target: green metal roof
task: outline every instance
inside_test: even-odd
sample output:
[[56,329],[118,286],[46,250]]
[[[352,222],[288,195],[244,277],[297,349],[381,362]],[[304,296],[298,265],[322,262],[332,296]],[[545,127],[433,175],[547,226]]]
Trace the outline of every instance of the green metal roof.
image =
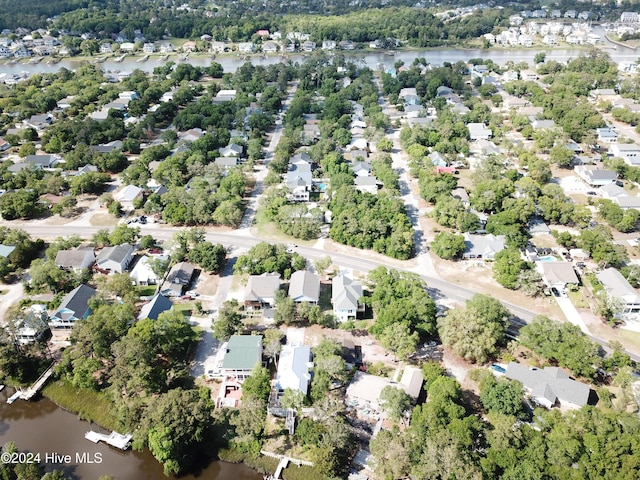
[[261,362],[262,352],[262,341],[263,337],[258,335],[232,335],[227,344],[226,353],[222,365],[223,369],[242,370],[251,370],[257,363]]
[[1,244],[0,245],[0,256],[6,258],[14,251],[16,247],[14,246],[9,246]]

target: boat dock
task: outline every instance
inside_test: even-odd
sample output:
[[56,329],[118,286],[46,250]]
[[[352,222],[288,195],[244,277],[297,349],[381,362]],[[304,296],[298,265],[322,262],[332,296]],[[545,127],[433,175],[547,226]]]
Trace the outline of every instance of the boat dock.
[[131,446],[132,435],[130,434],[123,435],[114,431],[108,435],[93,431],[89,431],[84,434],[86,439],[95,443],[102,441],[109,445],[113,446],[122,450],[126,450]]
[[280,479],[281,474],[283,469],[287,467],[290,462],[296,464],[297,466],[304,465],[309,466],[313,466],[313,463],[308,461],[292,458],[285,455],[278,454],[261,450],[260,453],[266,456],[279,459],[280,461],[274,474],[272,475],[266,475],[265,478],[276,480]]
[[53,362],[49,367],[38,379],[31,387],[26,390],[22,391],[20,397],[25,400],[29,400],[35,396],[38,391],[43,387],[46,382],[51,376],[57,363]]
[[10,396],[7,400],[7,404],[11,404],[21,397],[22,393],[22,391],[21,390],[17,390],[15,393]]

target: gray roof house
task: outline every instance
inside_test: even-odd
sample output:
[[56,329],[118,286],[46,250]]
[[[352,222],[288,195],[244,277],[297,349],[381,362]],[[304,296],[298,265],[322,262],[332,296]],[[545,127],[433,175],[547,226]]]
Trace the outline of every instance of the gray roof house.
[[619,271],[610,267],[596,274],[597,278],[604,287],[610,299],[620,303],[622,310],[621,314],[640,313],[640,296],[637,291],[629,283]]
[[134,202],[137,200],[142,198],[144,193],[143,189],[135,185],[127,185],[117,193],[114,197],[115,200],[121,203],[123,209],[130,210],[135,210]]
[[364,305],[360,301],[363,294],[362,284],[350,278],[343,275],[335,276],[332,283],[332,297],[331,301],[333,306],[333,311],[337,318],[341,322],[356,319],[358,312],[364,312]]
[[569,262],[544,262],[538,261],[536,264],[537,270],[541,273],[544,283],[550,288],[555,288],[561,291],[565,289],[568,284],[579,285],[579,280],[571,263]]
[[319,301],[320,291],[320,276],[306,270],[300,270],[295,272],[291,275],[288,295],[297,303],[304,302],[315,304]]
[[382,183],[374,176],[357,176],[354,181],[354,185],[357,190],[363,193],[367,193],[376,194],[382,186]]
[[182,295],[185,286],[189,285],[195,271],[194,265],[186,262],[180,262],[172,267],[165,282],[162,286],[160,292],[164,295],[170,297],[176,297]]
[[615,171],[607,169],[602,169],[592,165],[579,165],[573,168],[576,174],[590,186],[597,187],[616,182],[618,175]]
[[494,235],[490,234],[484,235],[478,235],[467,233],[464,234],[465,246],[465,250],[463,253],[463,259],[470,259],[493,260],[496,254],[504,249],[506,245],[505,235]]
[[166,297],[158,293],[151,299],[149,303],[145,304],[141,309],[140,313],[138,316],[138,320],[149,318],[153,320],[157,320],[158,316],[163,312],[171,310],[173,307],[173,303]]
[[89,300],[96,294],[96,290],[86,285],[82,284],[70,292],[64,297],[59,307],[54,314],[50,316],[49,321],[50,327],[57,328],[72,328],[76,320],[84,319],[88,317],[91,312],[89,305]]
[[55,262],[57,266],[66,270],[80,270],[89,268],[95,260],[95,254],[93,248],[88,248],[86,249],[60,250],[56,255]]
[[238,157],[242,155],[243,151],[243,147],[237,144],[233,143],[224,147],[219,149],[220,155],[224,157]]
[[469,132],[469,136],[470,140],[481,140],[479,139],[488,140],[492,135],[491,129],[487,128],[484,123],[469,123],[467,126]]
[[122,244],[111,247],[106,247],[100,252],[96,258],[96,264],[100,269],[107,270],[111,272],[122,273],[126,271],[133,257],[136,248],[130,244]]
[[24,162],[29,164],[36,165],[42,168],[53,168],[60,160],[58,156],[49,154],[43,155],[29,155],[24,158]]
[[253,275],[249,276],[244,296],[245,307],[249,309],[260,309],[264,307],[270,307],[275,305],[275,295],[280,287],[280,273],[265,273],[261,275]]
[[546,367],[542,369],[530,368],[515,362],[510,362],[506,370],[505,376],[510,379],[520,381],[536,403],[549,408],[559,402],[561,406],[571,408],[580,408],[588,403],[590,392],[590,386],[571,379],[567,373],[557,367]]

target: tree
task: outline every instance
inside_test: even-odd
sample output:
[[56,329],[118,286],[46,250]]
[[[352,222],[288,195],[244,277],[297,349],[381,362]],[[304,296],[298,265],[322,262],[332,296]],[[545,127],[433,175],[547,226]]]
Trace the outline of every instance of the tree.
[[226,256],[226,248],[220,244],[215,245],[210,242],[206,241],[204,242],[197,243],[189,253],[189,259],[193,262],[197,264],[205,270],[209,272],[216,273],[220,272],[224,263]]
[[221,341],[227,341],[231,336],[241,332],[243,328],[242,315],[240,312],[240,306],[236,299],[225,301],[222,307],[219,311],[217,320],[215,320],[212,327],[215,338]]
[[131,244],[135,243],[139,236],[140,231],[140,227],[130,227],[126,225],[117,225],[114,229],[109,235],[109,245]]
[[306,398],[303,392],[296,389],[286,388],[281,399],[281,406],[286,409],[291,409],[300,412],[305,403]]
[[24,158],[30,155],[34,155],[36,152],[35,144],[31,142],[27,142],[22,145],[19,149],[18,154],[20,158]]
[[480,399],[484,407],[489,411],[512,416],[521,419],[526,419],[527,415],[523,405],[523,390],[521,382],[503,379],[496,380],[492,374],[488,373],[480,383]]
[[466,302],[466,307],[449,310],[445,316],[438,319],[438,331],[443,344],[453,349],[455,353],[472,362],[484,363],[488,358],[496,353],[498,345],[504,340],[507,322],[510,317],[508,310],[497,300],[487,295],[476,294]]
[[38,194],[33,190],[23,190],[12,192],[8,192],[0,196],[0,213],[5,220],[26,219],[32,218],[41,212],[41,208],[37,203]]
[[267,329],[264,333],[264,351],[265,355],[273,361],[275,361],[281,350],[282,345],[281,345],[284,334],[281,330],[276,328],[277,329]]
[[431,244],[431,247],[435,254],[441,258],[449,260],[460,258],[466,247],[463,235],[448,232],[440,232],[436,234]]
[[155,247],[157,243],[153,236],[151,235],[143,235],[140,239],[140,248],[143,249],[151,249]]
[[275,296],[276,307],[275,308],[274,317],[276,324],[281,324],[283,323],[287,325],[291,324],[295,320],[296,314],[296,305],[293,299],[287,295],[287,293],[282,290],[277,290]]
[[556,145],[550,149],[550,161],[557,164],[560,168],[570,168],[573,160],[574,154],[570,149],[563,145]]
[[380,341],[382,346],[392,351],[400,359],[404,361],[413,353],[415,353],[419,339],[419,336],[417,332],[410,332],[406,324],[400,323],[395,323],[386,327],[380,336]]
[[400,421],[403,417],[405,411],[411,406],[411,397],[403,390],[394,386],[388,385],[383,388],[380,394],[380,400],[382,409],[386,412],[393,421]]
[[495,261],[493,267],[494,278],[503,286],[510,289],[516,288],[521,273],[529,268],[529,263],[522,259],[519,250],[514,248],[508,248],[498,252],[495,256]]
[[324,257],[317,260],[313,263],[314,268],[319,275],[324,275],[325,273],[333,263],[331,257],[327,255],[327,256]]
[[393,142],[391,139],[385,138],[380,139],[377,144],[377,148],[379,151],[386,152],[391,152],[391,151],[393,147]]
[[243,401],[250,399],[260,400],[260,401],[265,402],[268,400],[271,389],[270,380],[270,375],[268,370],[259,364],[256,364],[248,378],[246,378],[242,386],[242,397]]
[[546,56],[545,52],[539,52],[537,53],[536,53],[533,60],[536,65],[545,62]]

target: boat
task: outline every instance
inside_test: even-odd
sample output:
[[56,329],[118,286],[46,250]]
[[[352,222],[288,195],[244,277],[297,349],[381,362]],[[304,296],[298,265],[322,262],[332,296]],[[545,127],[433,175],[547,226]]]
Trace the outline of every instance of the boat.
[[60,62],[61,60],[61,58],[54,57],[56,58],[53,58],[49,60],[50,64],[54,65]]
[[92,430],[85,433],[85,438],[93,443],[97,443],[101,441],[105,442],[109,445],[113,446],[122,450],[127,450],[131,445],[132,435],[130,434],[123,435],[117,432],[113,431],[108,435],[97,432]]
[[137,63],[141,63],[145,62],[149,59],[149,55],[148,54],[146,55],[141,58],[137,60]]
[[17,390],[16,392],[7,399],[7,404],[11,404],[21,397],[22,393],[20,390]]
[[106,55],[105,57],[100,57],[95,59],[94,62],[94,63],[98,64],[99,63],[104,63],[107,59]]

